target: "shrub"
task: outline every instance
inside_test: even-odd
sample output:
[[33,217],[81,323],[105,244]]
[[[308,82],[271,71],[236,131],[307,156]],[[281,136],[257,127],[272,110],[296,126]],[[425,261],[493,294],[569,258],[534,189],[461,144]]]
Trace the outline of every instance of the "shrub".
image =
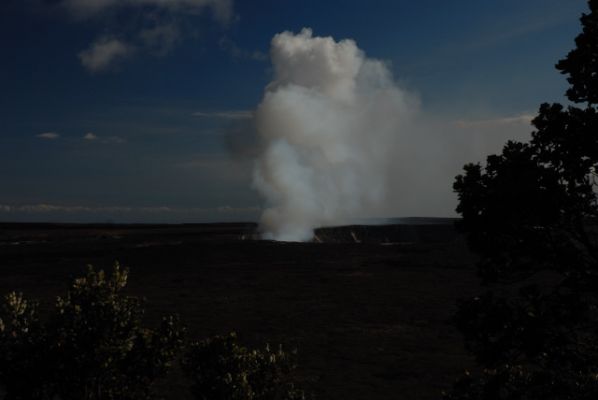
[[262,350],[251,350],[239,345],[235,332],[225,336],[217,336],[200,342],[192,343],[185,355],[182,362],[183,369],[192,382],[191,390],[196,399],[207,400],[286,400],[305,399],[304,392],[296,388],[294,384],[293,373],[295,369],[294,357],[296,353],[287,353],[280,348],[274,352],[268,345]]
[[[123,295],[129,273],[117,264],[109,275],[89,267],[85,276],[73,280],[64,296],[58,298],[55,306],[43,322],[38,316],[37,304],[16,293],[8,293],[0,310],[0,386],[6,393],[5,400],[133,400],[153,398],[153,384],[168,371],[183,346],[184,331],[176,317],[165,317],[157,330],[142,327],[143,308],[140,299]],[[305,399],[304,393],[294,386],[295,352],[288,353],[279,348],[275,352],[268,346],[260,350],[250,350],[238,344],[236,333],[190,343],[181,364],[184,371],[192,382],[191,390],[196,399],[225,400],[294,400]]]
[[122,290],[126,287],[128,272],[116,264],[111,275],[106,275],[102,270],[97,272],[90,266],[85,276],[73,280],[64,297],[59,297],[48,319],[43,323],[38,320],[35,305],[14,292],[8,295],[0,317],[0,384],[6,388],[8,399],[50,399],[57,396],[63,400],[150,399],[154,382],[165,373],[172,363],[182,343],[183,330],[175,317],[164,318],[160,326],[154,330],[143,327],[141,321],[143,310],[139,299],[124,296]]
[[43,326],[39,322],[37,314],[37,304],[26,300],[22,294],[13,292],[4,297],[4,303],[0,310],[0,387],[5,388],[7,400],[12,399],[39,399],[44,398],[44,388],[49,376],[49,372],[44,353],[47,348],[45,344],[46,338]]

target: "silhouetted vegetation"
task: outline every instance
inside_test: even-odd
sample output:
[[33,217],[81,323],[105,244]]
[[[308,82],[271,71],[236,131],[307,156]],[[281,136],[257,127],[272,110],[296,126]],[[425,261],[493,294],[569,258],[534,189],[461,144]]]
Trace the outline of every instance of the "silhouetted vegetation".
[[281,348],[273,352],[267,345],[263,350],[252,350],[238,345],[236,334],[208,339],[185,346],[184,337],[185,330],[175,316],[164,317],[157,330],[142,327],[143,308],[140,299],[122,294],[127,282],[128,272],[116,265],[110,275],[89,267],[86,275],[72,281],[64,297],[59,297],[49,316],[42,321],[39,317],[37,304],[14,292],[7,295],[0,311],[0,388],[6,392],[6,400],[41,400],[57,398],[67,400],[154,399],[154,386],[182,355],[181,366],[192,382],[191,392],[198,399],[265,400],[292,400],[305,398],[303,392],[293,384],[295,366],[293,353],[284,352]]
[[[567,92],[568,99],[578,105],[566,107],[559,104],[543,104],[533,122],[535,130],[529,143],[507,142],[501,154],[488,156],[485,166],[470,164],[465,166],[465,174],[457,177],[454,187],[459,197],[458,211],[463,217],[460,227],[467,235],[471,248],[480,255],[479,272],[490,288],[485,295],[461,302],[456,322],[481,367],[478,373],[465,373],[445,399],[598,399],[598,209],[596,181],[598,162],[598,0],[589,0],[590,12],[581,17],[583,31],[576,39],[576,48],[556,65],[572,85]],[[501,283],[512,283],[509,287],[514,293],[505,293]]]
[[59,297],[51,314],[44,323],[39,320],[36,304],[25,299],[21,294],[11,293],[6,297],[0,316],[0,384],[7,391],[7,399],[51,399],[57,396],[61,399],[151,399],[153,383],[164,374],[172,364],[183,343],[183,330],[175,317],[166,317],[155,331],[142,326],[143,309],[139,300],[121,294],[127,282],[127,271],[122,269],[116,264],[112,273],[108,275],[89,267],[86,276],[72,280],[65,297]]
[[275,352],[268,346],[261,350],[251,350],[239,345],[236,334],[232,333],[227,336],[218,336],[199,342],[191,344],[182,362],[183,368],[192,382],[191,390],[195,398],[201,400],[217,399],[222,400],[293,400],[306,399],[303,391],[295,387],[293,373],[296,367],[294,360],[294,353],[285,352],[280,346]]

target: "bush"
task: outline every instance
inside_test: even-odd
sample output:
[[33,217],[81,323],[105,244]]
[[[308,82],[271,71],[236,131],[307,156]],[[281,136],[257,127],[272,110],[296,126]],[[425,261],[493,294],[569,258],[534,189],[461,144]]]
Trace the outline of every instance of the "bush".
[[43,326],[39,322],[37,314],[37,304],[26,300],[23,295],[14,292],[5,296],[3,305],[0,311],[0,385],[6,392],[6,399],[43,399],[45,383],[50,381],[50,369],[45,365],[46,337]]
[[192,382],[191,390],[196,399],[207,400],[286,400],[305,399],[305,394],[294,386],[293,373],[295,369],[294,353],[286,353],[280,348],[273,352],[268,345],[262,350],[251,350],[238,345],[236,333],[232,333],[226,336],[218,336],[199,342],[191,344],[182,362],[183,369]]
[[7,400],[18,399],[51,399],[57,397],[64,400],[143,399],[152,399],[152,384],[168,370],[182,344],[183,331],[175,317],[164,318],[158,329],[152,330],[141,326],[143,311],[139,299],[124,296],[122,290],[126,287],[128,272],[116,264],[111,275],[107,276],[103,271],[97,272],[90,266],[85,276],[74,280],[69,287],[65,296],[59,298],[47,321],[42,323],[38,320],[35,304],[27,301],[19,294],[12,293],[7,296],[0,317],[0,385],[5,387]]

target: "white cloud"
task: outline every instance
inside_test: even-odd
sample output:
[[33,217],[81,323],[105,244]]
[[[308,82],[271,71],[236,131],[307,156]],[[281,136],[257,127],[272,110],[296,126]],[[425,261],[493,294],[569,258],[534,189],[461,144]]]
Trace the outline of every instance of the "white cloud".
[[202,111],[196,112],[191,115],[204,118],[214,118],[234,120],[238,120],[249,119],[253,118],[253,112],[246,110],[231,110],[227,111],[205,112]]
[[41,139],[48,140],[54,140],[59,138],[61,136],[57,133],[53,132],[45,132],[37,135],[35,136]]
[[130,55],[134,51],[134,47],[131,46],[116,38],[111,38],[106,37],[98,39],[91,47],[79,53],[80,60],[83,66],[87,68],[90,72],[95,73],[105,71],[114,66],[115,63]]
[[97,136],[93,133],[91,132],[87,132],[83,137],[84,140],[92,141],[97,140]]

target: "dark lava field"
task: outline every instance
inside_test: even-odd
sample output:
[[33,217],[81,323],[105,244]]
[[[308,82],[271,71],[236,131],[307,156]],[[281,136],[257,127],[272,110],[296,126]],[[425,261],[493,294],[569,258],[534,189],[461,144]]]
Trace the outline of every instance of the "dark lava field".
[[[0,224],[0,294],[15,290],[40,301],[42,309],[47,309],[64,290],[69,279],[84,273],[87,263],[108,270],[116,259],[130,270],[128,294],[146,298],[147,324],[155,324],[162,315],[178,313],[188,327],[189,337],[198,339],[235,330],[244,344],[252,346],[281,343],[287,349],[298,349],[299,371],[307,389],[319,399],[440,399],[442,393],[463,370],[472,364],[459,333],[450,323],[457,299],[476,294],[479,288],[472,255],[468,251],[463,238],[456,234],[450,221],[427,221],[414,219],[405,225],[357,226],[321,229],[316,232],[317,240],[310,243],[286,243],[255,240],[255,224],[147,225],[90,225]],[[175,370],[159,387],[165,399],[187,399],[185,379]]]

